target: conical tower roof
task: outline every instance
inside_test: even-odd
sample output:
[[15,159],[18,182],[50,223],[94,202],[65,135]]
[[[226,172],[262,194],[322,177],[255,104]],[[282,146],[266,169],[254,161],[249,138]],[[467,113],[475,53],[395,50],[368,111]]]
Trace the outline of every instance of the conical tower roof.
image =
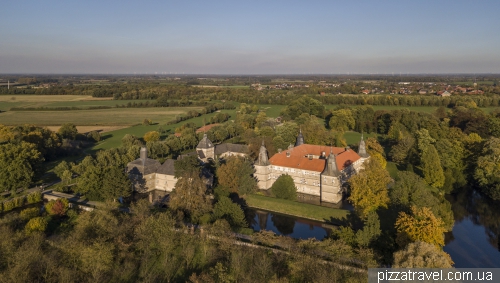
[[197,149],[205,149],[212,148],[214,147],[213,143],[209,140],[206,133],[205,133],[202,139],[197,146]]
[[370,156],[369,155],[366,150],[366,146],[365,142],[363,138],[363,133],[361,136],[361,140],[359,144],[358,153],[358,155],[362,157],[362,158],[366,158]]
[[332,153],[334,152],[331,150],[329,155],[326,161],[325,169],[323,170],[322,175],[337,177],[341,175],[340,171],[338,169],[336,159],[336,155]]
[[304,138],[302,134],[301,130],[300,128],[299,135],[297,137],[296,141],[295,146],[299,146],[303,144],[304,144]]
[[267,150],[265,146],[264,141],[262,141],[262,144],[260,148],[258,159],[256,163],[256,165],[265,166],[270,164],[269,161],[267,153]]

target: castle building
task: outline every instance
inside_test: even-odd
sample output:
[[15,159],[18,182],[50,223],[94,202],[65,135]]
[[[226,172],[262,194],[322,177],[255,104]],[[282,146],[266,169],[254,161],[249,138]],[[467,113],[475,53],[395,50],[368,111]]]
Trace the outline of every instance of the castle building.
[[260,149],[258,158],[254,165],[256,171],[254,175],[258,181],[258,187],[263,190],[267,190],[271,187],[278,177],[284,174],[290,175],[293,179],[298,192],[303,194],[315,196],[319,197],[322,202],[337,203],[342,200],[343,190],[343,186],[351,176],[361,170],[364,162],[370,157],[366,151],[366,146],[362,136],[359,146],[358,153],[349,148],[333,147],[305,144],[301,131],[296,140],[295,146],[290,146],[286,151],[282,151],[268,158],[267,151],[263,142]]
[[[205,133],[205,135],[196,147],[196,152],[192,152],[184,155],[179,156],[177,160],[172,159],[168,159],[162,164],[156,160],[147,157],[147,147],[141,147],[139,158],[127,164],[127,171],[129,178],[132,182],[135,191],[144,193],[148,193],[152,196],[149,200],[157,200],[161,199],[175,188],[178,179],[174,176],[175,170],[174,164],[179,160],[189,155],[196,155],[201,162],[205,162],[216,157],[222,158],[235,155],[240,156],[245,156],[248,151],[248,147],[244,145],[233,144],[227,143],[215,145],[211,142]],[[201,170],[202,178],[209,188],[213,182],[213,175],[207,170]]]
[[[254,176],[257,180],[259,189],[269,190],[278,177],[284,174],[290,175],[293,179],[298,192],[307,195],[318,197],[322,202],[337,203],[342,200],[344,185],[350,177],[362,169],[364,161],[371,157],[366,151],[366,146],[362,135],[359,146],[358,153],[349,148],[333,147],[305,144],[303,135],[300,131],[295,144],[290,146],[286,151],[281,151],[269,158],[264,142],[261,145],[258,157],[254,164],[255,171]],[[178,179],[174,176],[174,165],[177,160],[169,159],[162,163],[147,157],[147,150],[144,146],[139,153],[141,157],[127,164],[127,171],[136,191],[149,193],[155,195],[154,200],[160,199],[174,189]],[[222,158],[232,156],[247,156],[249,148],[245,145],[229,144],[229,143],[214,145],[205,134],[197,146],[196,151],[189,154],[196,154],[200,161],[206,162],[217,157]],[[202,172],[205,183],[210,186],[213,179],[212,173]]]

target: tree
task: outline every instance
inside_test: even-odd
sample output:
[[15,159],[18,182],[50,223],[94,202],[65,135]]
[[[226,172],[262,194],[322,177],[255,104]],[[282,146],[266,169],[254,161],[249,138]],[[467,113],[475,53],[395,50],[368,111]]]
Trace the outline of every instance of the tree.
[[179,178],[184,175],[189,173],[200,174],[201,168],[200,162],[197,157],[196,155],[191,155],[183,157],[179,160],[174,161],[174,177]]
[[107,176],[103,180],[102,188],[101,193],[104,199],[108,200],[112,199],[115,200],[120,197],[127,197],[131,195],[132,191],[132,187],[131,183],[129,179],[123,170],[117,167],[110,167],[105,169],[104,175]]
[[398,233],[396,240],[400,247],[404,247],[408,244],[412,242],[420,241],[435,245],[440,248],[444,246],[444,232],[446,232],[443,221],[439,218],[436,217],[428,207],[423,207],[419,208],[416,206],[412,206],[410,215],[404,212],[400,212],[395,224]]
[[69,207],[69,203],[67,199],[65,198],[58,198],[60,199],[49,201],[45,206],[45,208],[48,214],[55,216],[60,216],[58,217],[65,215]]
[[292,120],[304,113],[317,116],[319,117],[323,117],[325,109],[324,105],[319,101],[308,96],[303,96],[294,100],[287,106],[283,109],[281,113],[284,116],[289,116]]
[[222,195],[214,206],[213,215],[214,219],[223,219],[227,220],[229,224],[233,227],[245,227],[247,224],[245,218],[244,212],[239,205],[231,201],[231,199]]
[[58,178],[62,179],[63,173],[66,171],[71,169],[69,165],[66,161],[63,160],[63,161],[58,164],[53,170],[57,177],[60,177]]
[[330,129],[331,129],[344,132],[353,129],[355,125],[355,121],[351,110],[349,109],[341,109],[332,112],[332,117],[330,118],[329,125]]
[[305,142],[305,143],[310,144],[324,145],[329,143],[329,134],[324,125],[324,122],[315,116],[311,116],[301,127]]
[[185,216],[193,222],[197,223],[202,215],[211,211],[212,209],[211,201],[206,194],[206,186],[198,173],[190,171],[192,172],[186,172],[179,177],[174,189],[170,195],[169,207],[173,210],[183,212]]
[[442,188],[444,184],[445,180],[444,172],[441,163],[438,153],[434,145],[428,145],[427,150],[424,151],[421,156],[421,167],[422,173],[425,181],[431,186],[438,189]]
[[449,254],[438,248],[434,245],[425,242],[417,241],[418,242],[411,243],[404,249],[394,253],[394,263],[391,268],[453,268],[453,262]]
[[377,153],[383,156],[385,156],[384,148],[383,148],[377,140],[377,139],[373,137],[370,137],[365,141],[367,153],[371,155],[375,153]]
[[217,178],[220,185],[230,192],[239,193],[237,194],[243,195],[254,192],[257,187],[257,183],[254,177],[253,178],[254,169],[251,163],[247,160],[241,157],[237,156],[232,156],[227,159],[225,164],[223,164],[217,169],[216,174]]
[[40,152],[36,149],[36,145],[24,141],[18,144],[8,143],[0,146],[0,167],[3,170],[0,170],[0,191],[4,191],[22,188],[27,188],[35,175],[35,171],[44,160]]
[[136,136],[128,134],[127,134],[122,138],[121,143],[122,141],[122,146],[128,148],[134,145],[140,145],[140,141],[138,140]]
[[159,132],[155,131],[149,131],[151,132],[147,132],[143,137],[144,141],[147,142],[155,142],[159,140],[160,139],[160,135]]
[[297,198],[297,189],[295,185],[292,177],[286,174],[279,176],[278,178],[273,184],[270,189],[271,189],[272,194],[278,198],[292,200],[296,200]]
[[71,123],[65,123],[59,128],[58,133],[62,138],[67,139],[73,140],[75,139],[77,134],[78,134],[78,131],[75,125]]
[[372,241],[374,241],[377,237],[381,235],[380,222],[378,215],[375,211],[370,211],[367,215],[366,219],[364,221],[364,225],[363,229],[356,232],[356,241],[358,245],[364,247],[368,247]]
[[387,208],[389,200],[387,186],[390,183],[391,179],[388,172],[380,165],[378,161],[374,159],[371,159],[365,163],[365,168],[358,174],[350,178],[349,181],[351,192],[349,199],[353,204],[355,208],[361,212],[361,214],[366,216],[371,211],[375,211],[377,208],[382,207]]
[[494,200],[500,200],[500,138],[496,138],[492,137],[485,143],[483,148],[481,154],[477,160],[477,165],[474,174],[474,178],[477,180],[481,187],[481,190]]
[[403,210],[410,211],[411,206],[424,207],[429,207],[435,215],[439,217],[443,220],[446,230],[449,231],[453,228],[454,222],[453,212],[452,212],[450,203],[442,195],[434,194],[422,178],[414,173],[406,171],[400,171],[397,176],[396,181],[389,191],[389,195],[392,203],[398,206]]
[[37,207],[31,207],[33,208],[28,208],[21,211],[20,214],[19,214],[22,219],[26,221],[36,217],[40,215],[40,209]]
[[87,134],[87,138],[88,138],[94,141],[95,142],[99,142],[101,140],[101,136],[99,132],[97,131],[92,131]]
[[403,138],[399,140],[397,144],[392,147],[390,152],[389,154],[392,160],[397,163],[400,164],[404,163],[404,162],[407,158],[409,152],[414,145],[415,141],[413,137],[410,135],[404,135]]
[[36,217],[29,220],[25,227],[25,230],[27,234],[30,234],[36,231],[41,232],[45,232],[45,231],[47,228],[48,224],[48,220],[44,217]]

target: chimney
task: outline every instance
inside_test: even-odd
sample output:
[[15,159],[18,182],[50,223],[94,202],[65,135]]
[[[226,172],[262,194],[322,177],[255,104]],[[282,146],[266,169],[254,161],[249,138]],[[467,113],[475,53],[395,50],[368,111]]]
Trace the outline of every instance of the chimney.
[[321,158],[324,159],[326,158],[326,153],[327,152],[323,151],[321,153]]
[[140,158],[142,161],[143,165],[144,165],[147,158],[147,148],[145,147],[141,147],[140,154]]
[[290,152],[288,150],[286,153],[287,158],[288,157],[290,157]]

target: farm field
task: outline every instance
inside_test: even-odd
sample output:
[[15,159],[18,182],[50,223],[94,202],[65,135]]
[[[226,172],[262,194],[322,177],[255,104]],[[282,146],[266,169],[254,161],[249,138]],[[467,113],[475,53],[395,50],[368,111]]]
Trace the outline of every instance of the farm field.
[[86,108],[94,106],[103,106],[114,107],[117,105],[123,105],[129,103],[153,102],[150,100],[113,100],[110,98],[98,98],[90,96],[68,95],[0,95],[0,110],[6,111],[14,107],[21,107],[25,108],[32,107],[73,107]]
[[125,108],[105,109],[85,110],[63,111],[9,111],[0,113],[0,123],[6,125],[13,125],[32,124],[42,126],[58,126],[67,123],[72,123],[78,126],[128,126],[141,123],[146,118],[150,119],[155,123],[164,124],[173,119],[177,115],[183,114],[192,109],[199,110],[199,107],[174,107],[170,108]]

